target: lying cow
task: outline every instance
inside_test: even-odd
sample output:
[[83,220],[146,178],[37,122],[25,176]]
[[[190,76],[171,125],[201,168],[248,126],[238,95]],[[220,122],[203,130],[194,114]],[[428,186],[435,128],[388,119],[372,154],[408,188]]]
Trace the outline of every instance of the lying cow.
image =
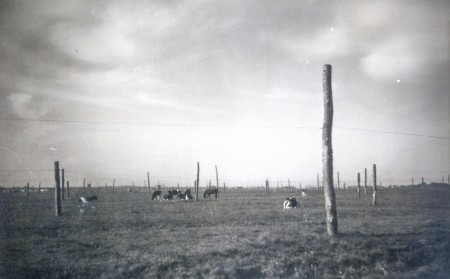
[[78,202],[87,203],[93,201],[98,200],[97,196],[93,195],[95,196],[80,197],[78,201]]
[[286,209],[290,209],[299,207],[300,205],[294,197],[289,197],[288,199],[287,197],[283,204],[283,208]]

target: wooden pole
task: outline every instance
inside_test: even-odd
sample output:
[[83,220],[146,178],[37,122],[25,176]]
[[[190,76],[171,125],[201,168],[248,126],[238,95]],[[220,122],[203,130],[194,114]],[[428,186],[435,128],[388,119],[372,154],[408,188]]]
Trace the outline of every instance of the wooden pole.
[[151,191],[150,187],[150,183],[149,172],[147,172],[147,178],[148,190],[149,194]]
[[85,179],[83,179],[83,194],[85,194]]
[[199,178],[200,170],[199,161],[197,164],[197,173],[196,188],[195,186],[196,190],[196,201],[198,201],[199,183]]
[[365,174],[364,183],[365,193],[365,197],[367,194],[367,168],[365,168]]
[[60,184],[60,176],[59,165],[59,161],[55,161],[54,163],[55,179],[56,184],[55,187],[55,214],[56,216],[60,216],[62,212],[61,211],[61,203]]
[[358,193],[359,198],[360,196],[360,173],[358,173],[357,176],[357,181]]
[[65,182],[65,178],[64,169],[61,170],[62,178],[62,184],[61,182],[62,189],[62,193],[61,191],[62,196],[62,200],[65,200],[65,188],[64,190],[65,186],[64,188]]
[[319,183],[319,173],[317,173],[317,193],[319,196],[319,186],[320,188]]
[[217,165],[215,165],[216,175],[217,191],[219,189],[219,185],[218,170]]
[[411,178],[411,185],[414,186],[414,180],[415,179]]
[[70,195],[70,190],[69,185],[69,181],[67,181],[67,196],[69,199]]
[[224,181],[223,185],[224,193],[226,190],[226,186]]
[[376,179],[377,181],[376,172],[376,164],[374,164],[373,167],[373,179],[374,183],[373,188],[373,205],[376,206],[377,204],[377,184]]
[[331,72],[332,68],[331,65],[324,65],[323,70],[323,80],[324,102],[324,118],[322,138],[322,147],[323,175],[325,203],[327,224],[327,232],[329,236],[333,236],[337,235],[338,231],[337,209],[333,179],[333,160],[332,137],[333,113],[332,85],[331,87]]
[[112,191],[114,192],[115,186],[115,179],[113,179]]
[[29,188],[29,183],[27,183],[27,188],[26,186],[27,190],[27,196],[29,196],[29,190],[30,186]]
[[424,178],[422,176],[422,183],[421,184],[423,188],[425,184],[424,182]]
[[41,191],[41,182],[39,182],[39,183],[38,189],[39,187],[38,192],[39,194]]
[[337,172],[337,177],[338,183],[337,186],[338,184],[338,189],[340,189],[340,177],[339,172]]

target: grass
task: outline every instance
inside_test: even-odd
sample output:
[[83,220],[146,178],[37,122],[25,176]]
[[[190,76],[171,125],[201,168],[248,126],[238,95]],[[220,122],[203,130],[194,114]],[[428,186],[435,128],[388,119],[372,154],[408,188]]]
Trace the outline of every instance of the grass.
[[[355,190],[337,190],[339,237],[329,238],[326,234],[324,198],[311,190],[305,198],[294,190],[265,193],[262,189],[228,191],[215,200],[163,202],[152,201],[149,192],[99,192],[95,207],[89,207],[81,214],[75,193],[63,202],[63,216],[54,218],[53,192],[33,193],[28,196],[18,193],[0,193],[0,278],[406,278],[450,278],[450,188],[389,188],[380,190],[378,207],[371,206],[371,195],[358,197]],[[301,202],[301,208],[293,210],[282,210],[282,203],[285,197],[294,195]]]

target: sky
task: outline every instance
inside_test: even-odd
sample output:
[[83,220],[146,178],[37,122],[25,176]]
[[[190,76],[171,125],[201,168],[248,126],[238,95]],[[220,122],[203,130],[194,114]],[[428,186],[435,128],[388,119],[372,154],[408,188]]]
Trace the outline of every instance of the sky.
[[449,20],[450,2],[446,1],[288,1],[58,1],[6,1],[0,3],[0,186],[55,185],[53,163],[58,160],[72,186],[82,185],[84,179],[98,185],[132,185],[144,185],[149,172],[151,184],[193,186],[200,162],[200,187],[214,180],[217,165],[221,186],[261,186],[267,178],[272,185],[315,186],[317,173],[322,174],[322,150],[323,102],[322,73],[324,64],[331,64],[334,109],[333,144],[335,183],[339,172],[340,184],[355,185],[357,174],[367,170],[371,180],[373,163],[377,165],[377,180],[384,185],[419,183],[423,176],[426,182],[447,180],[450,169]]

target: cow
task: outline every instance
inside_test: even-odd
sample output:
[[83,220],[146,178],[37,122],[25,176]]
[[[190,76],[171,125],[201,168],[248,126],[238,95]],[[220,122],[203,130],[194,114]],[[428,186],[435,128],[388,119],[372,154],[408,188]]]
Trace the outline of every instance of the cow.
[[307,195],[305,190],[301,190],[301,194],[302,196],[306,196]]
[[173,195],[171,191],[169,189],[168,194],[165,194],[163,199],[166,200],[173,200]]
[[179,196],[177,195],[181,194],[181,190],[177,189],[173,190],[169,190],[168,193],[171,194],[173,195],[171,196]]
[[290,209],[299,207],[300,205],[294,197],[289,197],[288,199],[287,197],[283,204],[283,209]]
[[192,190],[188,189],[183,193],[179,193],[178,196],[180,200],[189,200],[193,199],[192,194],[191,196],[191,191]]
[[160,200],[161,196],[161,191],[159,190],[157,190],[153,192],[152,196],[152,200],[156,199],[159,200]]
[[97,196],[93,195],[95,196],[80,197],[78,201],[80,203],[87,203],[89,202],[98,200]]

